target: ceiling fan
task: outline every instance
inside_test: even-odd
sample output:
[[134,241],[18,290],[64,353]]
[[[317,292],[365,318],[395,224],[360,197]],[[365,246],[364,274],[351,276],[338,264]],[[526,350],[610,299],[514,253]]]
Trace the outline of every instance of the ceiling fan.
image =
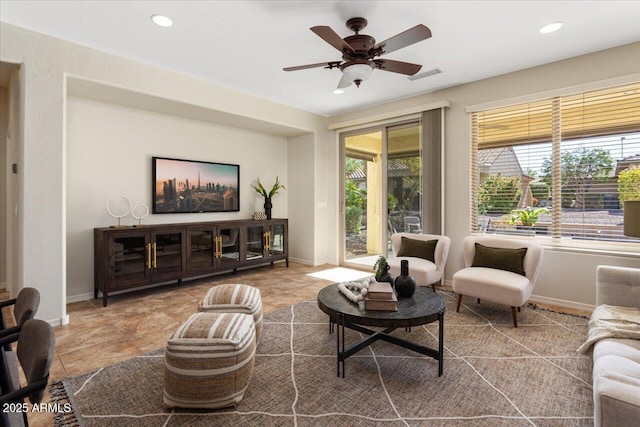
[[350,86],[353,82],[357,87],[371,76],[373,69],[378,69],[412,76],[417,73],[422,67],[421,65],[399,61],[377,58],[380,56],[403,48],[431,37],[431,32],[429,28],[420,24],[377,44],[372,36],[358,33],[367,26],[367,19],[359,17],[353,17],[346,22],[346,26],[356,34],[343,39],[333,30],[327,26],[316,26],[309,28],[325,41],[342,53],[342,61],[333,61],[283,68],[284,71],[293,71],[321,67],[329,69],[339,68],[343,74],[337,88],[341,89]]

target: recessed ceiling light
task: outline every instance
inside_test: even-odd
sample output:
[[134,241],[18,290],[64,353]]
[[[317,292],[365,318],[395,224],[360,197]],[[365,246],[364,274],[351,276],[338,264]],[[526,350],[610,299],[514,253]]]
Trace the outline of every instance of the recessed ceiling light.
[[561,28],[564,24],[561,22],[555,22],[546,25],[541,28],[540,28],[539,32],[544,34],[554,32]]
[[342,89],[336,89],[332,92],[335,94],[343,94],[344,92],[344,90]]
[[151,20],[157,25],[163,27],[171,27],[173,24],[173,20],[167,16],[158,14],[155,14],[151,16]]

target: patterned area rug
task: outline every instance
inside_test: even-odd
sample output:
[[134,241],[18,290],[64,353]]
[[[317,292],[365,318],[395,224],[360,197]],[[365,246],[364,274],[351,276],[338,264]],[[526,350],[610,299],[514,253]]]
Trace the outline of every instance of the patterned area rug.
[[[579,355],[575,350],[586,339],[588,319],[528,307],[519,312],[518,329],[513,327],[509,308],[465,297],[460,313],[456,313],[454,295],[440,291],[446,302],[444,375],[438,378],[437,360],[379,341],[346,360],[346,379],[336,377],[335,334],[329,334],[328,317],[318,309],[315,301],[305,302],[267,315],[251,382],[243,400],[236,408],[214,411],[170,410],[163,407],[163,349],[88,374],[67,378],[52,387],[54,394],[56,388],[70,400],[75,414],[59,414],[57,425],[113,426],[421,426],[592,426],[591,358]],[[397,330],[393,334],[437,349],[437,323],[411,330]],[[346,344],[360,340],[360,333],[347,331]]]

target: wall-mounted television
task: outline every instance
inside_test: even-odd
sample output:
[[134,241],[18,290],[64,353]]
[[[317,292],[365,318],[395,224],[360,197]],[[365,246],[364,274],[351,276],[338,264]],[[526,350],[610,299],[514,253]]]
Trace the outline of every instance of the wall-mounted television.
[[239,212],[239,182],[240,176],[239,165],[191,160],[156,157],[152,157],[152,177],[153,187],[152,210],[153,214],[174,213],[229,212]]

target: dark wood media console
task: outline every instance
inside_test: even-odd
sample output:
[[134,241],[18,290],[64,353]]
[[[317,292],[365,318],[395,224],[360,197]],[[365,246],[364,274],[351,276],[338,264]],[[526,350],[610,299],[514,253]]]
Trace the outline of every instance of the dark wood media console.
[[185,278],[236,270],[240,268],[249,267],[284,260],[288,268],[288,219],[272,219],[268,220],[242,220],[135,226],[116,228],[94,228],[94,298],[98,298],[98,291],[102,292],[103,306],[107,306],[107,299],[110,292],[127,290],[156,283],[168,282]]

